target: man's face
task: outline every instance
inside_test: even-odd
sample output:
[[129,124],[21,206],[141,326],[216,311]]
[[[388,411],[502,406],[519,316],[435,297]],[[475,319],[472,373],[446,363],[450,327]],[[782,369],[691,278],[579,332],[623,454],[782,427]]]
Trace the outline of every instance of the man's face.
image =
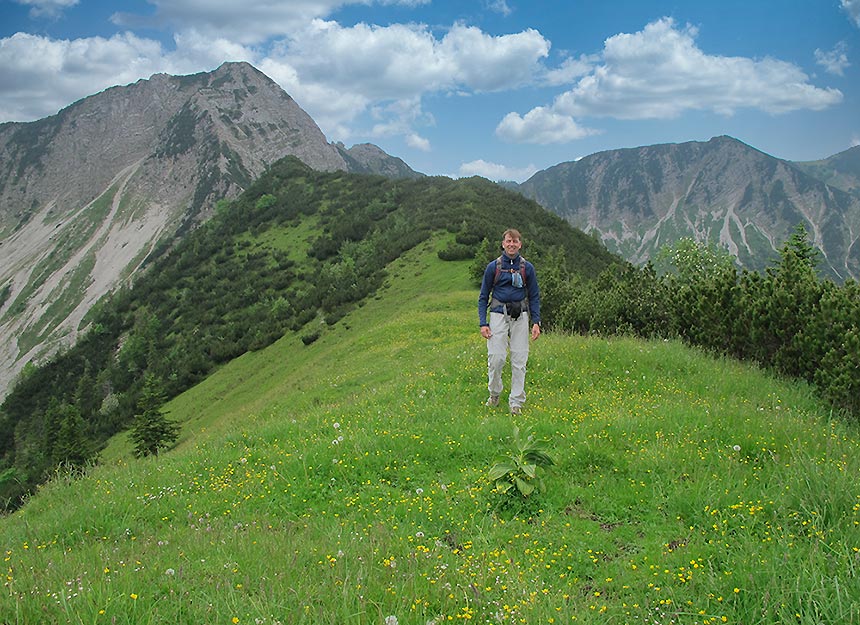
[[502,243],[503,248],[506,254],[510,257],[515,257],[519,251],[522,246],[521,240],[513,238],[509,235],[506,235]]

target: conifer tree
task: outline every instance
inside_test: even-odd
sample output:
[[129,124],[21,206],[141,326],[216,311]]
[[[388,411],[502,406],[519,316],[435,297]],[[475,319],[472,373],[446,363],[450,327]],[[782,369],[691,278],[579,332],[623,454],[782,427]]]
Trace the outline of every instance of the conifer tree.
[[552,249],[546,258],[540,274],[541,302],[541,311],[544,328],[563,328],[567,324],[572,323],[570,311],[574,294],[576,277],[572,277],[567,270],[567,263],[564,250],[561,246]]
[[52,406],[56,412],[52,415],[52,422],[56,423],[56,438],[52,451],[52,459],[55,464],[64,464],[74,467],[83,467],[93,455],[91,445],[85,433],[85,424],[77,407],[67,403]]
[[44,413],[44,452],[46,456],[51,462],[55,462],[54,451],[56,447],[59,434],[60,426],[63,416],[62,405],[57,397],[52,397]]
[[176,422],[167,419],[161,408],[165,400],[164,392],[159,379],[153,374],[146,374],[144,382],[144,386],[138,404],[138,412],[135,416],[131,433],[135,456],[140,457],[155,454],[168,447],[177,439],[180,428]]
[[493,247],[488,239],[484,238],[481,242],[475,255],[475,258],[469,270],[470,276],[474,282],[478,285],[482,283],[484,272],[489,262],[498,256],[498,254],[494,255],[497,250]]

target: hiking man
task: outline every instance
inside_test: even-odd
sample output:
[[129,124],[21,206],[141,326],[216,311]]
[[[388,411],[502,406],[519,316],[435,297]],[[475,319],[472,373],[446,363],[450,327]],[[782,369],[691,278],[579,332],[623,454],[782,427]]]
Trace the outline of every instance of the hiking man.
[[488,264],[485,270],[478,302],[478,312],[481,335],[487,340],[488,354],[488,383],[489,397],[485,405],[492,407],[497,406],[503,389],[502,372],[509,348],[512,372],[509,405],[512,414],[519,414],[526,399],[525,388],[526,367],[529,353],[529,333],[534,341],[540,336],[540,293],[534,266],[520,255],[522,240],[520,232],[514,229],[508,229],[503,233],[502,255]]

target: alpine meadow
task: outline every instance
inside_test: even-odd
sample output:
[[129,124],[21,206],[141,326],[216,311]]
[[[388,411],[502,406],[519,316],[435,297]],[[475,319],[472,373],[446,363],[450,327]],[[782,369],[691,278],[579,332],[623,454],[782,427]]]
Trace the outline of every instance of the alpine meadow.
[[[524,197],[480,178],[391,180],[380,176],[316,172],[291,157],[278,162],[235,200],[221,202],[212,219],[152,260],[144,275],[91,310],[89,334],[43,367],[29,367],[1,406],[2,492],[8,512],[0,521],[5,576],[0,623],[440,625],[444,623],[860,624],[860,438],[852,397],[856,397],[857,284],[836,285],[815,278],[815,258],[799,228],[777,264],[762,274],[739,273],[708,247],[682,242],[667,252],[670,268],[631,267],[586,235]],[[519,227],[541,280],[548,331],[531,345],[526,407],[520,416],[486,406],[486,346],[478,331],[476,274],[498,253],[497,244],[505,227]],[[179,437],[151,453],[137,453],[133,424],[160,394],[169,399],[158,411]],[[514,459],[524,488],[499,489],[494,468]],[[751,329],[746,350],[721,338],[739,335],[742,324]],[[789,366],[812,358],[827,375]],[[735,327],[716,323],[718,309],[737,317]]]

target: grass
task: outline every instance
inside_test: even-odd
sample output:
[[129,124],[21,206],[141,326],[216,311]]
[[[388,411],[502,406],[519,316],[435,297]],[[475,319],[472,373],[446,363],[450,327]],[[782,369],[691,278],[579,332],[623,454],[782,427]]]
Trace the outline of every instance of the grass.
[[[429,246],[395,263],[380,295],[329,328],[309,347],[292,334],[264,351],[244,355],[168,405],[172,417],[184,423],[179,448],[156,459],[133,460],[122,436],[103,453],[104,463],[77,479],[60,474],[16,514],[0,520],[0,541],[6,576],[0,608],[1,623],[421,624],[462,623],[860,623],[860,445],[856,429],[830,418],[806,387],[777,380],[743,364],[714,359],[676,343],[544,334],[534,346],[529,366],[527,410],[514,421],[504,409],[485,409],[485,346],[477,331],[476,292],[467,281],[467,263],[441,263]],[[532,501],[507,505],[485,478],[497,455],[509,450],[515,423],[548,440],[557,465],[544,474],[547,492]]]

